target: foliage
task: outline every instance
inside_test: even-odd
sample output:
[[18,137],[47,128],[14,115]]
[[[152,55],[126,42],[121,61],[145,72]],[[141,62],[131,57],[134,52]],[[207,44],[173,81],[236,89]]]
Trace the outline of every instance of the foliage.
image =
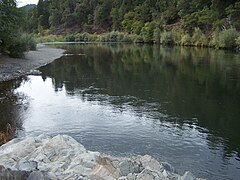
[[36,45],[35,41],[34,41],[32,36],[27,34],[24,34],[20,35],[20,37],[13,38],[15,39],[9,44],[8,48],[9,54],[10,56],[15,58],[22,57],[24,56],[24,52],[27,51],[32,50],[36,50]]
[[210,48],[211,47],[219,48],[219,35],[220,31],[221,30],[217,29],[212,33],[211,38],[209,44]]
[[236,39],[238,38],[239,34],[239,32],[235,29],[231,28],[231,29],[224,30],[220,32],[219,37],[219,47],[222,48],[232,48],[236,46]]
[[83,33],[83,25],[88,25],[88,33],[96,33],[100,34],[104,32],[115,31],[122,31],[135,34],[140,35],[142,28],[146,23],[157,22],[160,24],[169,25],[173,24],[177,22],[181,22],[182,27],[190,33],[196,28],[201,28],[205,32],[222,26],[227,27],[229,25],[239,30],[240,26],[239,20],[240,16],[240,4],[239,0],[224,1],[214,0],[170,0],[166,1],[156,0],[133,0],[129,1],[125,0],[63,0],[54,0],[48,1],[40,0],[36,8],[30,11],[27,15],[29,22],[25,29],[32,31],[31,32],[43,29],[71,28],[76,25]]
[[159,27],[157,27],[154,29],[153,38],[155,43],[160,43],[160,38],[161,40],[160,34],[161,32]]
[[38,43],[53,42],[64,42],[65,40],[65,38],[63,36],[59,35],[48,35],[44,36],[38,36],[33,39]]
[[75,36],[72,34],[67,34],[65,38],[65,41],[68,42],[75,42]]
[[239,48],[240,46],[240,35],[236,40],[236,44]]
[[195,28],[192,38],[192,45],[197,46],[202,46],[200,47],[207,46],[209,45],[207,36],[204,34],[202,32],[200,28]]
[[181,41],[181,45],[188,46],[192,45],[192,42],[191,37],[188,33],[184,35],[183,34]]
[[21,33],[20,41],[24,42],[25,45],[26,43],[25,51],[34,50],[36,50],[36,43],[32,35],[31,35],[27,33],[23,33],[22,35]]
[[168,31],[163,31],[165,32],[161,33],[161,43],[165,45],[173,45],[174,44],[174,40],[173,33],[170,31],[166,32]]
[[141,31],[141,35],[143,38],[144,42],[149,43],[153,41],[154,24],[153,22],[150,23],[148,22],[146,23],[145,24]]
[[20,24],[22,20],[23,22],[23,13],[22,9],[18,9],[14,0],[3,0],[1,1],[0,2],[0,52],[3,52],[8,54],[13,57],[21,57],[24,55],[24,51],[32,50],[36,49],[36,45],[31,35],[26,34],[22,34],[20,31]]

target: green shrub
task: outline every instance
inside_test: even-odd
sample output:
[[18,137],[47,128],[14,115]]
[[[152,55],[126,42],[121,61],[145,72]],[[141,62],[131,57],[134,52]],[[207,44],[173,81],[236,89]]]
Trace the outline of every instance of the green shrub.
[[36,42],[40,43],[49,42],[64,42],[65,41],[65,37],[60,35],[50,35],[46,36],[38,36],[34,38]]
[[82,34],[83,40],[85,42],[89,41],[89,33],[85,32]]
[[192,45],[191,37],[188,33],[184,35],[183,34],[181,41],[181,45],[188,46]]
[[236,40],[237,50],[240,51],[240,35]]
[[143,37],[144,41],[144,42],[149,43],[153,42],[153,37],[154,27],[154,23],[150,22],[147,22],[142,29],[140,35]]
[[109,33],[108,36],[108,42],[117,42],[118,40],[118,32],[117,31],[113,31]]
[[123,42],[123,41],[125,34],[126,33],[120,32],[118,33],[118,37],[117,41],[119,42]]
[[16,37],[12,39],[10,44],[7,49],[9,53],[10,56],[16,58],[22,57],[24,56],[24,52],[31,50],[36,50],[36,45],[35,41],[34,41],[32,36],[28,34],[23,34],[19,36],[21,37]]
[[220,32],[219,37],[219,47],[222,48],[232,48],[236,46],[236,39],[238,38],[239,34],[239,32],[235,29],[231,28],[231,29],[224,30]]
[[96,34],[89,34],[88,41],[91,42],[97,42],[98,38],[98,35]]
[[160,43],[160,34],[161,32],[159,27],[156,27],[154,30],[153,34],[153,38],[155,43]]
[[66,42],[74,42],[75,40],[75,36],[72,34],[67,34],[65,38]]
[[210,48],[211,47],[219,48],[219,33],[220,33],[219,29],[217,29],[212,33],[211,38],[209,44]]
[[181,45],[181,41],[182,33],[178,30],[172,30],[173,38],[173,40],[174,44],[179,45]]
[[122,42],[134,42],[134,36],[129,34],[125,34]]
[[134,38],[134,42],[137,43],[144,43],[144,40],[142,36],[138,35]]
[[240,35],[237,39],[236,37],[236,44],[239,48],[240,46]]
[[75,42],[79,42],[83,41],[83,37],[82,34],[78,33],[75,35]]
[[14,57],[12,58],[17,58],[25,56],[24,55],[25,50],[26,52],[26,46],[25,42],[23,42],[19,39],[14,39],[14,40],[8,48],[7,48],[9,52],[9,56]]
[[165,32],[161,33],[161,43],[165,45],[173,45],[174,44],[174,40],[173,33],[170,31],[163,31]]
[[205,34],[203,34],[201,30],[199,29],[201,28],[195,28],[194,31],[192,38],[192,45],[196,46],[205,47],[209,45],[208,38]]
[[36,42],[34,40],[33,36],[29,34],[25,33],[23,35],[22,33],[20,40],[26,44],[26,48],[25,51],[34,50],[36,50]]

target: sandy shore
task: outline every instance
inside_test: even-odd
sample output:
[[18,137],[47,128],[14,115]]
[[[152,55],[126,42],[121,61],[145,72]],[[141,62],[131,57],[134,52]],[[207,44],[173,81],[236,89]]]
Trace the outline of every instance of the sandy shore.
[[60,58],[63,54],[64,50],[62,49],[50,48],[42,45],[38,45],[37,50],[38,51],[30,51],[26,53],[24,58],[11,58],[5,55],[0,55],[0,82],[10,80],[16,78],[20,76],[25,75],[38,68],[49,63],[50,63],[56,59]]

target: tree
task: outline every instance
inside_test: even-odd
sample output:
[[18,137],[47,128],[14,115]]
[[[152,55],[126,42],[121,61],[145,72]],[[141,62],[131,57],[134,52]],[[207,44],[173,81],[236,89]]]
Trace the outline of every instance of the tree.
[[145,24],[141,31],[141,34],[143,37],[144,42],[149,43],[153,41],[154,24],[153,22],[149,22],[145,23]]
[[96,8],[94,16],[94,24],[99,25],[106,28],[111,27],[112,23],[110,14],[112,6],[112,4],[111,0],[101,0],[99,5]]
[[10,55],[14,57],[18,57],[22,56],[24,51],[28,50],[32,43],[32,38],[28,35],[22,35],[20,32],[21,27],[20,23],[25,24],[21,21],[25,20],[23,18],[23,12],[21,12],[21,10],[16,7],[16,4],[14,0],[2,0],[0,3],[0,52],[8,53]]
[[13,0],[2,0],[2,1],[0,4],[0,49],[1,51],[5,51],[6,50],[13,40],[18,28],[17,27],[19,24],[20,17],[20,13],[16,7],[16,2]]

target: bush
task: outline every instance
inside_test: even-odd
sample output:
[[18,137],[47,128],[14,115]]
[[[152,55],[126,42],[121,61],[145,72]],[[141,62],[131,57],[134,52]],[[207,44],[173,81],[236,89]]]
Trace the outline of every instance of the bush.
[[20,40],[26,44],[26,46],[25,51],[34,50],[36,50],[36,42],[34,40],[33,36],[26,33],[24,33],[23,35],[22,33]]
[[182,32],[181,32],[178,30],[172,30],[173,38],[173,40],[174,44],[179,45],[181,45]]
[[22,57],[24,56],[24,52],[31,50],[36,50],[36,45],[35,41],[34,41],[32,36],[28,34],[23,34],[18,38],[16,37],[12,39],[11,43],[10,44],[7,49],[9,51],[9,55],[12,57],[17,58]]
[[237,39],[236,37],[236,44],[239,48],[240,46],[240,35]]
[[239,34],[237,30],[232,28],[230,29],[224,30],[220,32],[219,37],[219,47],[222,48],[232,48],[236,46],[236,39],[238,38]]
[[79,42],[83,41],[83,37],[82,34],[78,33],[75,35],[75,42]]
[[240,35],[236,40],[237,50],[240,51]]
[[218,28],[212,33],[211,39],[209,43],[209,46],[217,48],[219,48],[219,34],[220,32]]
[[98,35],[96,34],[89,34],[88,41],[93,42],[97,42],[98,38]]
[[194,31],[192,38],[192,45],[197,46],[205,47],[209,45],[207,36],[201,32],[203,31],[200,30],[200,28],[195,28]]
[[122,42],[134,42],[134,36],[133,35],[125,34],[123,39]]
[[160,43],[160,32],[161,34],[160,29],[161,28],[157,27],[154,29],[153,36],[153,38],[155,43]]
[[161,43],[165,45],[173,45],[174,44],[174,40],[173,33],[170,31],[163,31],[165,32],[161,33]]
[[67,34],[65,38],[66,42],[75,42],[75,36],[72,34]]
[[121,32],[118,33],[118,37],[117,41],[119,42],[123,42],[123,41],[125,34]]
[[153,37],[154,27],[154,23],[150,22],[147,22],[142,29],[140,35],[143,37],[144,41],[144,42],[149,43],[153,42]]
[[192,45],[191,37],[188,33],[184,35],[183,34],[181,41],[181,45],[188,46]]
[[113,31],[109,33],[108,38],[108,42],[117,42],[118,40],[118,32],[117,31]]
[[34,38],[36,42],[40,43],[49,42],[64,42],[65,41],[65,37],[64,37],[60,35],[49,35],[47,36],[38,36]]
[[144,40],[142,36],[138,35],[134,38],[134,42],[137,43],[144,43]]

